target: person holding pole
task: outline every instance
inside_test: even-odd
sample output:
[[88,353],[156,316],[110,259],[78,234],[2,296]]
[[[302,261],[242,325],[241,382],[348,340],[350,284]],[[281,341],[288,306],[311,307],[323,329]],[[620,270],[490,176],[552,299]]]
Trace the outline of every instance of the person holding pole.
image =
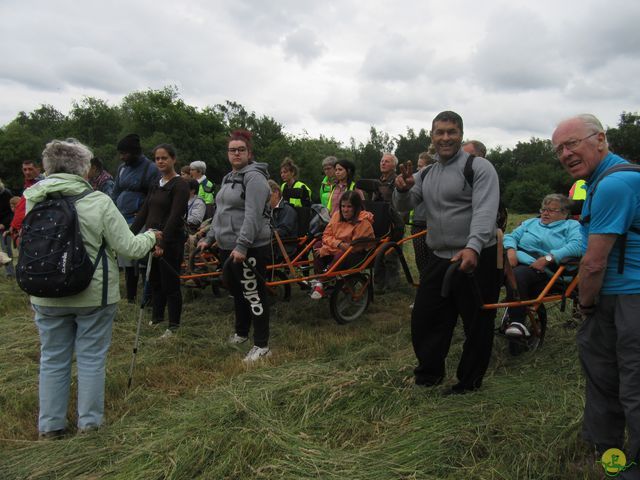
[[85,195],[75,202],[83,243],[90,259],[94,261],[104,244],[104,254],[98,263],[88,288],[74,295],[53,298],[30,296],[41,341],[38,426],[40,439],[53,439],[63,437],[67,432],[67,408],[69,402],[73,356],[75,351],[78,378],[77,425],[79,433],[99,428],[104,422],[105,367],[107,352],[110,346],[112,325],[120,297],[118,268],[114,254],[126,254],[132,258],[139,258],[148,253],[162,236],[162,232],[150,231],[136,235],[131,232],[125,220],[109,197],[101,192],[93,192],[88,177],[92,153],[89,148],[73,139],[51,141],[43,151],[43,165],[48,177],[25,191],[27,212],[50,195],[74,196]]

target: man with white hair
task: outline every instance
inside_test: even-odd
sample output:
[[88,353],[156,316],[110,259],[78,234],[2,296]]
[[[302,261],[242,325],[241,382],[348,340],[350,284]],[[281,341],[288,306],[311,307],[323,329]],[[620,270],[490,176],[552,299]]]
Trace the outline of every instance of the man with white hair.
[[[383,293],[394,288],[399,285],[399,274],[400,264],[398,255],[394,249],[393,251],[384,256],[383,261],[377,264],[374,273],[374,283],[377,293]],[[383,201],[391,203],[393,192],[395,188],[396,169],[398,164],[398,160],[396,156],[389,152],[384,152],[380,161],[380,185],[378,191],[372,194],[372,200],[377,201]],[[391,206],[392,228],[392,239],[396,241],[400,240],[404,234],[404,220],[397,210]]]
[[583,438],[594,446],[598,457],[611,448],[623,449],[625,424],[627,428],[627,465],[634,464],[617,477],[623,479],[640,479],[640,327],[637,313],[640,309],[640,168],[610,152],[602,124],[592,115],[584,114],[562,121],[553,133],[552,142],[560,162],[573,178],[587,180],[587,193],[581,216],[584,255],[579,269],[579,307],[585,319],[577,334],[579,357],[586,376],[586,398],[583,425]]
[[206,207],[205,220],[213,216],[214,208],[214,183],[206,178],[206,166],[205,162],[199,160],[191,162],[190,167],[192,178],[198,181],[199,185],[198,196],[204,200]]

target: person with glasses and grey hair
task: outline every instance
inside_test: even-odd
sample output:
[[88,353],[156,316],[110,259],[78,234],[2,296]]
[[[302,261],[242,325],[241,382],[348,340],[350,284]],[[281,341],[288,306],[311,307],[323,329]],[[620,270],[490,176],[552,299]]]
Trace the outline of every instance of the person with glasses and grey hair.
[[[569,214],[569,198],[560,194],[549,194],[543,199],[540,210],[540,216],[525,221],[512,232],[504,237],[503,244],[515,277],[520,300],[535,298],[544,288],[550,279],[550,273],[556,270],[562,260],[573,257],[580,257],[582,252],[582,241],[579,222],[567,218]],[[526,321],[526,307],[513,307],[508,309],[509,323],[504,333],[508,336],[516,337],[531,336]],[[540,305],[539,309],[545,309],[544,305]]]
[[77,421],[78,431],[83,432],[95,429],[102,425],[104,417],[105,375],[106,356],[111,342],[112,325],[120,297],[118,268],[114,254],[126,254],[133,259],[145,256],[162,236],[160,232],[149,231],[134,236],[126,221],[112,200],[102,192],[93,191],[88,179],[92,153],[89,148],[74,139],[54,140],[47,144],[42,155],[46,178],[25,191],[27,212],[50,195],[76,196],[92,191],[75,201],[82,239],[88,255],[93,262],[104,243],[105,260],[98,263],[88,288],[74,295],[55,298],[30,296],[41,343],[38,426],[41,439],[59,438],[67,433],[67,410],[70,392],[73,356],[75,351],[78,378]]
[[191,177],[197,181],[199,185],[197,195],[202,198],[206,206],[205,216],[204,219],[212,218],[214,212],[215,192],[215,187],[213,182],[206,177],[206,166],[205,162],[198,160],[190,163]]
[[328,205],[331,192],[336,180],[335,177],[335,166],[337,162],[337,158],[334,156],[327,156],[322,161],[322,170],[325,175],[321,183],[320,190],[320,200],[322,205],[326,207]]
[[584,252],[579,271],[579,308],[585,318],[577,334],[578,353],[586,378],[586,397],[582,431],[584,439],[595,447],[598,457],[611,448],[623,449],[625,438],[625,423],[627,430],[627,463],[633,466],[621,473],[618,478],[640,479],[640,336],[640,323],[637,318],[640,307],[640,168],[609,151],[606,135],[601,123],[594,115],[583,114],[562,121],[552,134],[552,143],[560,163],[574,179],[586,179],[587,193],[580,220]]

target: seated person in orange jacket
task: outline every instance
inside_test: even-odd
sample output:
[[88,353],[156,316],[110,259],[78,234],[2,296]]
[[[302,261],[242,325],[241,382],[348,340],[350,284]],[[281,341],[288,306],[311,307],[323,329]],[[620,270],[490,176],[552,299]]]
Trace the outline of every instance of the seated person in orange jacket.
[[[340,199],[340,209],[333,214],[329,223],[324,230],[322,241],[318,243],[314,249],[314,270],[316,274],[326,270],[337,261],[354,242],[364,239],[374,239],[373,223],[373,216],[371,212],[364,211],[363,202],[358,192],[352,191],[346,191]],[[341,262],[340,266],[341,270],[357,264],[364,258],[365,254],[364,250],[369,246],[369,242],[358,242],[353,247],[348,258]],[[321,282],[317,280],[311,283],[313,287],[311,298],[316,300],[324,297],[324,290]]]

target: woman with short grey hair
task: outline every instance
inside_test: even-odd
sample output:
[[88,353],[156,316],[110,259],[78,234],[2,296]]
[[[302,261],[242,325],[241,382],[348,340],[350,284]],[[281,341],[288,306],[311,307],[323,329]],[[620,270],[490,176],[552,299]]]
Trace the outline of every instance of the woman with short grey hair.
[[150,231],[134,236],[124,218],[110,198],[101,192],[93,191],[87,179],[92,154],[89,148],[74,139],[50,141],[43,152],[43,163],[47,177],[25,191],[27,213],[50,195],[75,196],[83,195],[74,202],[83,243],[89,257],[94,262],[104,242],[104,254],[106,261],[98,262],[89,285],[86,289],[73,295],[58,297],[30,297],[41,342],[38,428],[42,439],[59,438],[67,433],[66,415],[69,402],[73,355],[75,350],[78,377],[77,422],[78,431],[83,432],[95,429],[102,425],[104,416],[105,366],[111,339],[112,326],[120,297],[118,267],[115,258],[116,253],[139,259],[147,254],[162,234]]
[[[582,238],[578,221],[567,219],[569,212],[569,198],[560,194],[551,194],[544,197],[540,210],[540,216],[526,220],[512,232],[504,236],[503,244],[515,277],[520,298],[525,299],[535,298],[545,287],[549,279],[549,272],[556,270],[565,258],[582,256]],[[513,307],[508,309],[509,323],[504,332],[507,336],[518,337],[530,337],[529,327],[526,323],[526,307]],[[544,310],[544,305],[540,305],[538,310]]]

